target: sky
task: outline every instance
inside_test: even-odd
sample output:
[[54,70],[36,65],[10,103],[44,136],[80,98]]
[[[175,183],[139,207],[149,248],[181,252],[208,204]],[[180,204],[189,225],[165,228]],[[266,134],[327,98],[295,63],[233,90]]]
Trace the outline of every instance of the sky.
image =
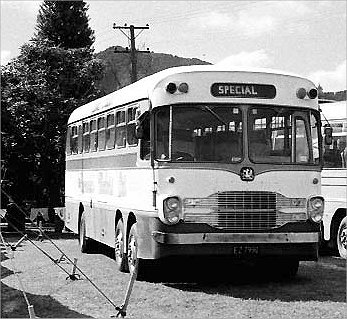
[[[310,78],[316,85],[320,84],[325,92],[346,90],[346,0],[316,1],[202,1],[100,1],[85,1],[89,6],[87,13],[90,19],[89,24],[95,32],[94,52],[99,52],[116,45],[130,46],[127,36],[117,29],[113,29],[114,22],[117,26],[132,25],[140,27],[149,24],[149,29],[136,32],[136,47],[140,50],[148,49],[156,53],[165,53],[187,58],[197,58],[215,64],[221,64],[227,67],[256,67],[276,69],[298,74]],[[1,0],[1,65],[5,65],[10,59],[18,56],[21,46],[29,41],[35,32],[36,20],[41,1],[17,1]]]

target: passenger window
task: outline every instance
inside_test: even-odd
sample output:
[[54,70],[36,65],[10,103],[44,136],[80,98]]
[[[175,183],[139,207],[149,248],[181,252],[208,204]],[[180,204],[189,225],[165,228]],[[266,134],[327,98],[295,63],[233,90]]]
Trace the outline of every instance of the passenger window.
[[125,115],[125,111],[119,111],[117,112],[116,113],[116,143],[117,147],[125,147],[126,145],[126,130]]
[[136,126],[136,108],[129,108],[127,111],[127,141],[129,145],[137,145],[138,143],[135,132]]
[[143,132],[140,144],[140,158],[143,160],[149,160],[150,158],[150,117],[147,111],[139,120]]
[[105,119],[104,117],[100,117],[99,119],[98,117],[98,149],[101,150],[105,150],[105,145],[106,141],[105,134],[106,136],[105,127]]
[[66,137],[66,153],[67,155],[71,155],[71,137],[72,133],[71,131],[71,127],[68,127]]
[[78,152],[78,133],[77,126],[73,126],[72,128],[71,143],[71,150],[73,154],[77,154]]
[[89,126],[89,122],[85,122],[84,124],[83,122],[83,151],[85,152],[89,152],[90,148],[90,137]]
[[106,145],[107,149],[113,149],[115,146],[115,119],[114,114],[109,114],[108,116],[107,114],[106,127]]
[[78,128],[78,153],[82,153],[83,149],[82,148],[83,145],[82,144],[83,133],[82,132],[82,125],[79,125]]
[[91,122],[90,120],[90,148],[92,152],[97,151],[98,140],[97,139],[97,125],[96,120],[92,120]]

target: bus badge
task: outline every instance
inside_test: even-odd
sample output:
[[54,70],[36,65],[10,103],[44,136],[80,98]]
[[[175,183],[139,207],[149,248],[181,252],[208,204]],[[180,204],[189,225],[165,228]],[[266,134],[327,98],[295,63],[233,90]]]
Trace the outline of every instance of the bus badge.
[[253,181],[255,177],[255,175],[254,170],[250,167],[243,167],[240,172],[240,174],[241,180],[246,181]]

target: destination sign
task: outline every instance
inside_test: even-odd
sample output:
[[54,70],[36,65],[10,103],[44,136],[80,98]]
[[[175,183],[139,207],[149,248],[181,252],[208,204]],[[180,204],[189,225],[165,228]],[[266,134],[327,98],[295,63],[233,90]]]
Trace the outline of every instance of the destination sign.
[[267,99],[271,99],[275,98],[276,94],[276,90],[275,86],[266,84],[237,83],[214,83],[211,87],[211,94],[216,97],[221,97],[244,98],[252,98]]

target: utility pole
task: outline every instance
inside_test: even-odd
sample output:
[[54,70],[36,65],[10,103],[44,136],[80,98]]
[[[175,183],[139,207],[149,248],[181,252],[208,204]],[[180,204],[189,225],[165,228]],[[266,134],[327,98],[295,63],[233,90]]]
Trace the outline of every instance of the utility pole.
[[[126,23],[124,26],[117,26],[114,22],[113,27],[113,29],[119,29],[130,41],[130,54],[132,70],[131,71],[131,83],[133,83],[137,81],[137,53],[150,53],[149,49],[145,51],[136,50],[135,44],[135,40],[138,35],[145,29],[149,29],[149,25],[147,24],[146,26],[142,27],[131,25],[129,26],[128,27]],[[129,53],[129,49],[127,48],[126,47],[126,51],[116,51],[115,49],[115,53],[125,53],[123,52]],[[131,30],[130,31],[130,36],[124,32],[123,33],[123,29]],[[136,36],[135,35],[135,30],[141,30]]]

